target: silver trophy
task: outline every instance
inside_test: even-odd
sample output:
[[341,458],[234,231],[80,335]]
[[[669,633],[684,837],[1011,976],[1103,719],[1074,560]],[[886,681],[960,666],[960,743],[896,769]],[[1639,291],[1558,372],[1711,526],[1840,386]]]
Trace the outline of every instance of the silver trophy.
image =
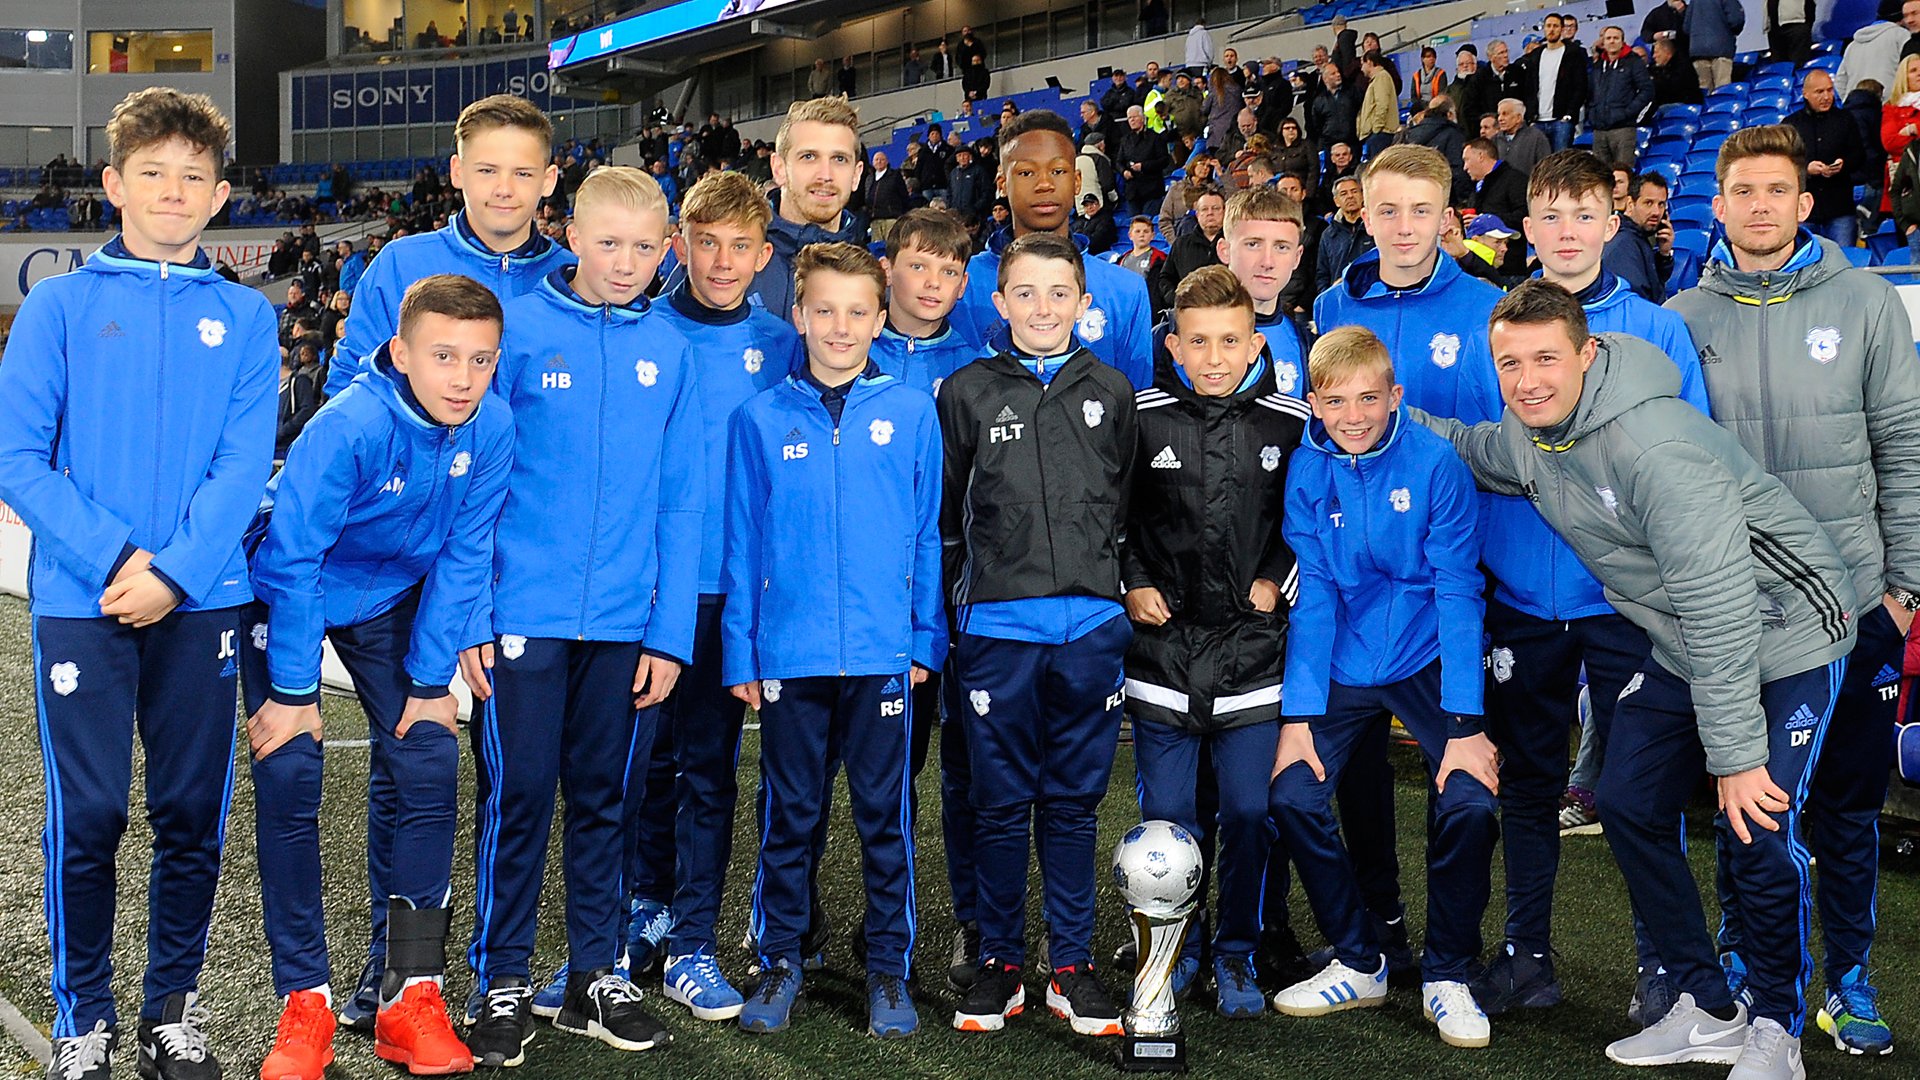
[[1182,950],[1202,873],[1202,856],[1197,842],[1186,828],[1168,821],[1154,819],[1130,828],[1115,850],[1112,872],[1117,890],[1129,906],[1137,956],[1132,998],[1123,1016],[1125,1031],[1116,1062],[1123,1072],[1186,1072],[1186,1051],[1172,985],[1173,971]]

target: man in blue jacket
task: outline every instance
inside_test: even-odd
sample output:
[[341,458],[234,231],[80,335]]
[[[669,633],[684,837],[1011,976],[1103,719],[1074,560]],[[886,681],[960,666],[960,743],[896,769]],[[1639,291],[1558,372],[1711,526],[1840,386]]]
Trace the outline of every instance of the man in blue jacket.
[[[1077,188],[1076,151],[1067,122],[1056,113],[1038,109],[1023,113],[999,128],[1000,173],[1013,224],[993,234],[985,250],[974,255],[968,265],[968,285],[952,319],[961,334],[992,349],[1008,347],[1005,320],[997,314],[992,301],[1003,251],[1013,239],[1035,232],[1052,232],[1083,246],[1085,240],[1069,231]],[[1152,304],[1144,277],[1115,264],[1093,257],[1084,260],[1088,292],[1094,300],[1074,326],[1074,336],[1099,359],[1124,373],[1137,391],[1153,385]]]
[[249,647],[242,650],[263,906],[277,994],[287,1001],[265,1075],[318,1079],[331,1054],[334,1021],[322,898],[319,822],[322,787],[320,684],[323,639],[331,638],[366,711],[374,747],[369,783],[369,869],[377,906],[387,907],[387,960],[375,1033],[379,1055],[417,1069],[446,1069],[471,1058],[451,1027],[438,983],[443,973],[459,767],[456,702],[449,690],[469,612],[491,573],[494,532],[512,463],[513,423],[503,406],[483,401],[497,358],[502,315],[494,294],[469,278],[436,274],[414,283],[401,303],[400,334],[346,390],[308,424],[273,484],[271,515],[252,569],[257,596]]
[[394,335],[401,296],[412,282],[430,274],[457,273],[482,282],[504,303],[529,291],[556,268],[576,261],[570,251],[539,233],[532,225],[541,200],[553,194],[559,171],[551,162],[552,123],[524,97],[500,93],[467,105],[454,128],[456,152],[450,163],[450,182],[465,193],[465,209],[455,214],[443,229],[396,239],[368,264],[355,292],[353,315],[331,363],[326,390],[328,397],[341,392],[363,368],[374,351]]
[[1436,790],[1429,827],[1427,924],[1422,993],[1425,1014],[1450,1046],[1485,1047],[1491,1028],[1466,985],[1477,963],[1496,832],[1497,754],[1482,726],[1481,634],[1484,608],[1472,477],[1444,441],[1406,420],[1387,347],[1365,327],[1341,327],[1320,338],[1310,354],[1310,402],[1316,419],[1290,463],[1281,527],[1298,566],[1299,592],[1289,625],[1281,735],[1272,771],[1271,812],[1335,959],[1321,972],[1274,994],[1273,1008],[1288,1015],[1313,1016],[1384,1003],[1389,972],[1383,946],[1362,899],[1332,805],[1339,778],[1356,751],[1367,753],[1365,736],[1397,715],[1418,742]]
[[64,1077],[106,1080],[119,1030],[111,989],[116,852],[127,823],[135,724],[146,747],[146,807],[156,835],[148,885],[149,946],[138,1032],[142,1072],[168,1080],[203,1076],[210,1064],[196,991],[220,866],[232,753],[239,607],[252,599],[241,542],[271,468],[275,423],[276,326],[271,309],[258,293],[220,278],[198,243],[202,229],[230,194],[218,171],[231,126],[207,97],[152,87],[122,101],[107,128],[111,163],[103,178],[124,230],[76,271],[40,282],[21,304],[0,378],[0,495],[34,533],[30,586],[35,676],[47,792],[44,832],[46,912],[52,958],[53,1070]]
[[939,513],[941,442],[933,401],[873,366],[867,353],[881,326],[885,276],[874,256],[851,244],[809,246],[797,259],[795,323],[806,334],[808,364],[734,414],[730,439],[722,680],[762,717],[763,827],[752,918],[763,970],[738,1021],[749,1032],[786,1029],[801,994],[818,825],[830,809],[833,771],[844,762],[863,855],[869,1034],[902,1038],[917,1031],[918,1018],[907,989],[914,938],[911,693],[943,665],[947,631],[941,597]]
[[1585,119],[1593,134],[1593,151],[1603,162],[1631,167],[1636,163],[1638,151],[1636,124],[1653,100],[1653,84],[1644,59],[1628,49],[1624,31],[1616,24],[1602,28],[1599,41],[1600,53],[1589,70],[1590,96]]
[[[1646,635],[1612,608],[1599,584],[1526,499],[1488,495],[1483,559],[1497,581],[1487,614],[1490,671],[1488,723],[1503,753],[1501,798],[1508,912],[1505,947],[1474,981],[1475,996],[1492,1016],[1516,1007],[1545,1007],[1561,1001],[1551,950],[1551,908],[1560,847],[1558,812],[1568,781],[1567,733],[1576,720],[1582,670],[1589,685],[1596,754],[1603,757],[1616,699],[1648,653]],[[1610,168],[1586,150],[1570,149],[1545,158],[1528,178],[1529,212],[1523,227],[1540,258],[1542,276],[1578,297],[1591,327],[1638,336],[1659,347],[1680,369],[1681,397],[1705,414],[1709,410],[1699,360],[1683,320],[1639,296],[1601,265],[1606,244],[1616,229]],[[1650,1024],[1666,1015],[1675,994],[1642,935],[1639,979],[1630,1013]]]
[[1732,82],[1732,58],[1737,48],[1737,39],[1745,26],[1746,12],[1741,0],[1693,0],[1684,7],[1683,26],[1688,42],[1688,49],[1702,90],[1711,91]]
[[461,668],[484,712],[472,726],[477,782],[476,926],[469,961],[487,995],[469,1042],[480,1064],[517,1065],[534,1030],[529,967],[557,783],[565,797],[568,967],[553,1026],[628,1051],[645,1051],[665,1039],[665,1030],[639,1007],[639,990],[613,971],[621,951],[624,802],[632,747],[652,745],[656,712],[692,656],[706,478],[695,368],[690,344],[642,295],[666,248],[666,203],[655,181],[637,168],[598,169],[577,191],[568,242],[585,257],[509,305],[499,384],[516,422],[518,440],[508,502],[499,523],[493,590],[473,611]]

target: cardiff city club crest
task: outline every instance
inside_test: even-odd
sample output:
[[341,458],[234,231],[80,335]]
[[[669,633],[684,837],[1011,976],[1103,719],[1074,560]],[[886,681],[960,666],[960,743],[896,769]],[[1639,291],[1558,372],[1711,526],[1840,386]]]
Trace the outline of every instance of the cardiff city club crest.
[[1089,428],[1099,427],[1104,417],[1104,405],[1101,401],[1093,399],[1085,399],[1083,403],[1083,419]]
[[1104,337],[1108,319],[1104,310],[1098,307],[1089,307],[1076,322],[1076,331],[1082,341],[1091,343],[1100,340]]
[[1460,339],[1457,335],[1448,333],[1437,333],[1429,340],[1432,364],[1442,369],[1448,369],[1457,364],[1460,346]]
[[1837,328],[1830,326],[1818,326],[1810,329],[1805,338],[1810,358],[1823,365],[1832,363],[1837,357],[1842,335]]

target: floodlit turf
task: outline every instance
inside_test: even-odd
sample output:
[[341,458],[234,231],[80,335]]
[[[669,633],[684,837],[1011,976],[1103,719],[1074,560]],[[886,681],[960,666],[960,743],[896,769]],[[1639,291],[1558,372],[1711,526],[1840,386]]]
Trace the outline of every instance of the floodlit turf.
[[[829,955],[833,970],[810,979],[807,1011],[786,1034],[748,1037],[729,1025],[702,1025],[652,991],[648,1001],[674,1029],[669,1048],[629,1056],[549,1029],[541,1030],[517,1076],[528,1080],[625,1076],[691,1078],[1106,1077],[1114,1041],[1074,1037],[1039,1005],[1038,984],[1029,990],[1030,1010],[1000,1035],[961,1036],[948,1028],[952,997],[939,985],[951,940],[932,771],[922,778],[923,816],[918,874],[921,939],[915,957],[929,975],[918,1038],[884,1044],[865,1036],[864,982],[851,972],[846,932],[861,916],[858,854],[842,793],[822,883],[837,929]],[[1566,844],[1556,915],[1565,1003],[1554,1010],[1495,1020],[1492,1048],[1475,1052],[1445,1048],[1422,1018],[1415,993],[1396,991],[1384,1009],[1311,1021],[1267,1014],[1256,1021],[1223,1021],[1198,999],[1183,1008],[1195,1075],[1209,1077],[1623,1077],[1635,1074],[1604,1061],[1602,1045],[1627,1030],[1621,1013],[1632,984],[1626,895],[1601,838],[1581,836]],[[24,603],[0,597],[0,992],[44,1030],[51,1013],[41,901],[41,769],[34,719]],[[202,990],[215,1016],[213,1043],[231,1078],[256,1077],[279,1011],[270,987],[253,852],[253,793],[242,763],[229,828],[229,845]],[[1809,1072],[1817,1076],[1910,1077],[1920,1043],[1920,876],[1913,861],[1888,855],[1880,896],[1883,933],[1876,971],[1904,1049],[1892,1059],[1843,1057],[1816,1033],[1806,1044]],[[336,987],[350,987],[359,969],[366,930],[364,851],[365,749],[334,745],[327,754],[326,880]],[[143,952],[148,834],[137,808],[120,858],[122,911],[116,989],[124,1014],[134,1015]],[[745,972],[744,933],[754,834],[743,813],[720,931],[723,964],[738,977]],[[466,799],[456,867],[453,967],[448,996],[458,1007],[468,988],[461,949],[471,924],[471,801]],[[1419,864],[1425,798],[1411,754],[1400,751],[1401,852],[1409,868]],[[1135,819],[1129,749],[1122,747],[1111,796],[1102,807],[1103,853]],[[541,920],[537,968],[549,972],[564,951],[556,850]],[[373,1057],[367,1040],[342,1034],[331,1078],[403,1076]],[[352,700],[329,697],[324,710],[330,739],[365,738],[364,721]],[[1118,901],[1102,881],[1098,956],[1108,956],[1124,934]],[[0,1036],[0,1079],[39,1072],[12,1041]],[[1410,868],[1404,876],[1415,929],[1423,922],[1422,874]],[[757,740],[751,733],[741,758],[743,798],[755,788]],[[1663,1076],[1708,1078],[1725,1075],[1717,1066],[1662,1070]],[[1310,941],[1314,936],[1296,889],[1295,924]],[[1499,918],[1489,913],[1489,940],[1497,940]],[[134,1075],[129,1051],[116,1075]],[[1696,845],[1696,863],[1704,867],[1705,845]]]

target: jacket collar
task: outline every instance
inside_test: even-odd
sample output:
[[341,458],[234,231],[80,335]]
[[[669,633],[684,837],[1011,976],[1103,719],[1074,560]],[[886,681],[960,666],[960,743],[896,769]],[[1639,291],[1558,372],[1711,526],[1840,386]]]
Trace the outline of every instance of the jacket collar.
[[690,280],[682,281],[668,296],[668,303],[675,311],[692,320],[707,325],[735,325],[751,318],[753,311],[752,305],[744,299],[732,309],[722,310],[709,307],[695,296],[691,290]]
[[131,272],[165,273],[170,277],[175,274],[196,279],[218,278],[204,249],[196,248],[193,259],[184,263],[170,263],[140,258],[132,254],[125,246],[123,234],[117,234],[87,260],[87,265],[98,269]]
[[456,425],[444,424],[432,416],[416,396],[408,379],[393,365],[389,341],[381,344],[371,358],[371,365],[354,381],[367,380],[370,388],[379,390],[390,411],[407,426],[418,431],[455,431],[472,424],[486,406],[484,393],[468,419]]
[[451,235],[460,246],[477,256],[491,260],[502,257],[521,262],[537,259],[549,253],[554,247],[553,242],[541,234],[537,228],[531,229],[528,240],[509,252],[495,252],[480,239],[469,223],[466,212],[462,209],[453,215],[445,231]]
[[[994,232],[987,243],[986,250],[997,260],[1014,238],[1013,227],[1009,225]],[[1069,238],[1084,257],[1088,249],[1088,240],[1083,233],[1072,232],[1069,228]]]
[[1405,422],[1404,407],[1394,409],[1389,417],[1386,431],[1370,451],[1357,455],[1349,454],[1332,440],[1323,422],[1316,418],[1311,421],[1304,439],[1304,444],[1335,458],[1349,458],[1356,464],[1372,462],[1390,451],[1396,442]]
[[915,348],[942,345],[954,337],[950,319],[943,319],[936,331],[923,337],[916,337],[897,330],[888,319],[883,325],[881,335],[885,339],[905,343],[910,347]]
[[550,300],[564,308],[583,314],[606,314],[610,317],[630,321],[639,319],[650,310],[650,302],[643,293],[626,305],[593,303],[582,298],[572,286],[572,281],[577,272],[577,266],[558,267],[541,280],[540,289]]
[[[791,258],[803,247],[813,243],[858,242],[859,219],[849,210],[842,209],[838,229],[830,229],[814,224],[796,224],[782,217],[776,209],[767,231],[768,238],[781,255]],[[776,192],[772,204],[777,208],[780,193]]]
[[1350,297],[1357,300],[1370,300],[1395,296],[1422,295],[1442,289],[1463,274],[1454,260],[1445,256],[1444,252],[1436,252],[1434,269],[1429,275],[1413,285],[1401,289],[1385,285],[1380,278],[1380,254],[1376,247],[1357,258],[1343,276],[1344,285]]

